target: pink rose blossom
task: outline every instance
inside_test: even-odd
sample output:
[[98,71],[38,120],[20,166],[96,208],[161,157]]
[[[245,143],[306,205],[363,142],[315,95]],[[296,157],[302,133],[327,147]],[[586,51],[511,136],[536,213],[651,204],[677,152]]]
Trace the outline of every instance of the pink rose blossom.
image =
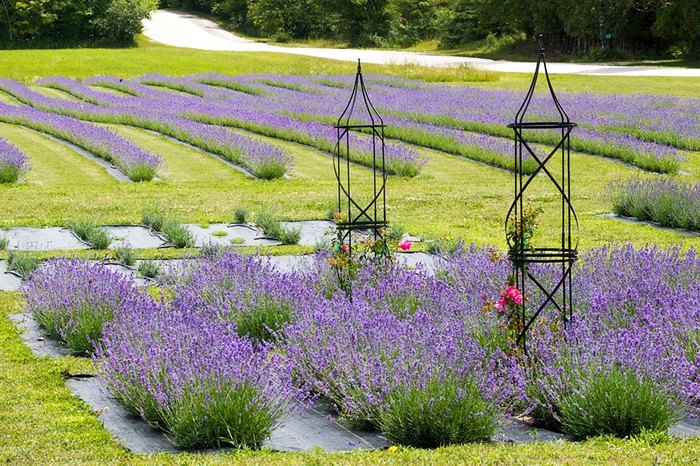
[[402,250],[406,251],[410,250],[412,246],[412,242],[408,239],[405,239],[398,243],[398,248],[402,249]]

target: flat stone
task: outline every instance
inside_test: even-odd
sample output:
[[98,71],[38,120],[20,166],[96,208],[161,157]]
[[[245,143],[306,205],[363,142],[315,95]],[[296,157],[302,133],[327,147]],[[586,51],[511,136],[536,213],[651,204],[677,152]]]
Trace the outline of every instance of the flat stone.
[[[269,246],[280,245],[279,241],[263,238],[261,234],[254,228],[242,225],[214,224],[210,224],[208,228],[204,228],[200,225],[196,224],[186,224],[187,228],[195,235],[196,246],[201,247],[206,245],[231,246]],[[220,236],[213,234],[217,232],[225,232],[226,236]]]
[[74,236],[70,230],[59,227],[40,228],[18,227],[7,230],[4,235],[9,239],[8,250],[36,251],[55,250],[72,250],[87,249],[90,247],[82,242]]
[[7,261],[0,261],[0,291],[8,292],[12,292],[19,291],[21,287],[22,282],[20,278],[14,275],[7,272]]
[[519,444],[535,442],[551,442],[569,440],[573,438],[565,434],[555,432],[545,429],[535,427],[521,420],[512,418],[505,421],[505,423],[498,428],[492,439],[494,443],[510,443]]
[[113,238],[110,248],[129,246],[134,249],[157,248],[162,247],[165,243],[161,237],[153,233],[149,228],[142,226],[109,226],[104,227]]
[[173,453],[179,451],[162,432],[152,427],[140,418],[127,412],[114,398],[110,396],[107,389],[99,379],[92,378],[67,379],[66,384],[73,393],[91,407],[97,414],[99,419],[107,430],[126,448],[134,453],[153,453],[168,452]]
[[9,317],[21,331],[20,336],[24,342],[37,357],[63,357],[71,354],[70,350],[55,339],[49,337],[46,333],[33,318],[30,314],[27,313],[11,314]]
[[312,246],[325,239],[332,238],[335,233],[335,226],[333,222],[327,221],[302,221],[300,222],[281,222],[282,226],[291,229],[300,229],[301,238],[298,244],[308,246]]

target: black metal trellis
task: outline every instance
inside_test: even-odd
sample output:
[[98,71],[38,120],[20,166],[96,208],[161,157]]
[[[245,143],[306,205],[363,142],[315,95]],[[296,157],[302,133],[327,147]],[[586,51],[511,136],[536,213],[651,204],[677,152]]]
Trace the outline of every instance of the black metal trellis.
[[[339,234],[339,243],[347,245],[348,254],[352,255],[353,247],[353,233],[369,234],[375,242],[384,240],[383,233],[388,225],[386,218],[386,186],[384,122],[372,104],[366,89],[361,71],[361,65],[359,60],[352,93],[347,105],[334,127],[337,131],[337,143],[335,148],[334,169],[337,182],[337,191],[338,211],[344,218],[336,223]],[[351,153],[357,149],[361,139],[368,139],[366,146],[370,147],[372,159],[372,190],[367,199],[361,199],[353,193],[351,173],[353,169]],[[354,114],[357,104],[362,115]],[[359,170],[356,166],[353,170]]]
[[[521,291],[524,301],[515,308],[519,319],[517,342],[527,353],[526,334],[543,310],[550,304],[560,313],[565,325],[571,320],[572,304],[572,267],[578,256],[579,224],[575,211],[571,203],[570,176],[570,134],[576,124],[571,122],[554,92],[547,69],[542,34],[538,38],[538,59],[534,75],[526,97],[516,114],[515,121],[507,126],[514,130],[514,160],[515,164],[514,189],[514,199],[507,214],[505,227],[509,250],[508,256],[513,268],[513,283]],[[560,243],[535,248],[527,244],[527,221],[524,202],[527,190],[537,175],[544,175],[551,183],[561,197],[560,210]],[[535,90],[541,66],[544,70],[549,92],[558,115],[555,121],[525,121]],[[527,141],[527,131],[560,131],[560,140],[546,157],[540,157]],[[549,283],[537,278],[528,265],[533,263],[560,264],[560,276]],[[543,294],[543,299],[531,313],[526,312],[531,286]],[[523,172],[523,158],[529,155],[538,165],[530,175]],[[562,172],[556,173],[547,166],[555,158],[560,158]]]

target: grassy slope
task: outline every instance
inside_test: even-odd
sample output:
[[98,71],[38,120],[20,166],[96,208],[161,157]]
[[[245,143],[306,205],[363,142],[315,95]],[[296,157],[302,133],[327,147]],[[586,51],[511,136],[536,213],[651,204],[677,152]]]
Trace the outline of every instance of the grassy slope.
[[[598,440],[581,443],[507,446],[475,445],[429,450],[343,454],[305,453],[235,452],[222,455],[129,455],[111,438],[84,404],[71,396],[63,383],[62,370],[89,370],[89,362],[73,358],[35,358],[20,341],[16,329],[6,316],[20,311],[19,295],[0,292],[0,461],[15,464],[204,464],[464,464],[554,464],[627,463],[632,456],[640,463],[697,464],[700,440],[682,441],[652,445],[639,441]],[[216,160],[155,135],[140,130],[120,127],[116,130],[164,157],[165,166],[160,183],[124,184],[111,179],[99,166],[31,131],[0,124],[0,133],[31,154],[34,168],[23,185],[0,187],[2,226],[61,224],[68,218],[83,215],[105,223],[137,223],[142,206],[151,203],[167,204],[184,220],[195,222],[229,221],[232,207],[243,205],[254,210],[275,205],[286,218],[323,218],[334,191],[329,158],[294,144],[274,142],[292,153],[297,162],[292,179],[269,182],[252,181]],[[510,195],[511,174],[432,151],[425,151],[431,161],[423,175],[413,180],[390,179],[390,218],[409,227],[413,232],[458,235],[484,243],[502,244],[502,222]],[[143,43],[139,48],[120,50],[0,51],[0,75],[31,83],[36,77],[59,75],[78,77],[107,74],[129,77],[149,72],[180,74],[209,71],[232,73],[352,73],[355,65],[316,59],[269,55],[239,54],[180,50]],[[685,239],[677,233],[602,219],[594,214],[610,211],[603,191],[608,181],[639,172],[634,169],[592,156],[574,155],[574,193],[582,223],[583,247],[612,240],[697,245],[698,239]],[[555,85],[560,91],[645,92],[700,97],[700,80],[659,78],[563,77],[556,77]],[[530,77],[525,75],[500,75],[500,80],[476,85],[524,90]],[[700,155],[693,154],[683,168],[688,179],[700,179]],[[366,66],[368,72],[387,71],[405,75],[406,69]],[[541,203],[551,202],[551,194],[541,190]],[[420,70],[428,78],[433,72]]]

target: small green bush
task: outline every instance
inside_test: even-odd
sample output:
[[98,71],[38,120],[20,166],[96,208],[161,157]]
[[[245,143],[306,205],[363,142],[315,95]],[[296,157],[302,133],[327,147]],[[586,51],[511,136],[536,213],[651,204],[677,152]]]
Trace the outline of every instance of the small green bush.
[[0,234],[0,251],[2,250],[6,250],[9,244],[9,238],[7,238],[4,234]]
[[142,213],[142,221],[143,225],[147,226],[156,231],[161,231],[166,220],[166,216],[159,209],[153,208],[147,208]]
[[40,264],[38,259],[26,253],[15,251],[11,251],[8,255],[7,264],[8,270],[14,271],[26,279],[30,277],[33,272],[37,269]]
[[653,381],[645,379],[641,380],[631,371],[614,368],[608,373],[591,374],[591,378],[585,390],[575,391],[563,398],[559,408],[563,430],[578,439],[607,435],[623,438],[640,435],[643,431],[664,432],[681,417],[681,403],[662,391]]
[[478,386],[471,379],[463,380],[454,377],[444,380],[432,379],[423,389],[413,388],[407,391],[399,391],[391,396],[389,407],[380,417],[379,423],[382,432],[398,443],[420,448],[429,448],[453,444],[488,441],[495,432],[498,413],[483,397]]
[[262,230],[265,236],[279,241],[286,245],[298,244],[298,243],[301,238],[301,229],[284,228],[279,221],[271,213],[263,211],[259,213],[256,219],[256,223]]
[[234,218],[234,222],[238,224],[246,224],[248,221],[249,212],[244,208],[236,208],[233,213]]
[[68,227],[82,240],[88,243],[94,249],[103,250],[108,248],[112,241],[112,237],[110,235],[105,229],[100,227],[89,221],[83,220],[70,220],[68,223]]
[[119,262],[123,263],[124,265],[131,266],[135,264],[135,257],[132,249],[129,245],[125,245],[115,249],[115,259]]
[[138,271],[141,276],[153,279],[156,279],[161,273],[161,266],[156,262],[151,260],[147,260],[140,263],[138,267]]
[[301,228],[283,228],[282,233],[278,239],[285,245],[291,245],[298,244],[301,238]]
[[172,219],[167,219],[163,224],[161,231],[169,243],[175,248],[195,247],[195,238],[192,233],[187,227]]
[[277,239],[282,235],[283,230],[281,225],[279,221],[269,212],[263,211],[258,214],[256,218],[256,223],[262,230],[265,235],[270,238]]

